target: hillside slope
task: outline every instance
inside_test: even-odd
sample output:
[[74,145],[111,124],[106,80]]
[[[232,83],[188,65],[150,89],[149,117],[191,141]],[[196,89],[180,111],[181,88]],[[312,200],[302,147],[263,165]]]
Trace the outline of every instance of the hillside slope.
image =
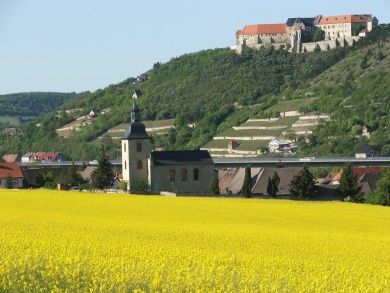
[[0,95],[0,128],[7,126],[16,126],[19,122],[20,119],[29,119],[38,117],[59,107],[68,99],[76,96],[75,93],[40,92],[39,92],[30,92],[26,93],[19,93],[3,95]]
[[[387,69],[390,56],[389,43],[390,27],[384,26],[352,48],[338,48],[329,51],[293,55],[283,50],[264,48],[258,51],[245,50],[240,56],[228,49],[208,50],[175,58],[164,64],[157,63],[139,79],[131,78],[93,93],[86,93],[68,100],[56,111],[33,124],[28,125],[18,137],[1,137],[8,143],[0,147],[0,152],[7,152],[15,148],[23,152],[33,150],[55,150],[64,152],[68,157],[76,159],[95,158],[101,143],[105,144],[112,156],[119,156],[119,145],[104,133],[128,121],[132,93],[136,89],[143,93],[137,101],[141,109],[144,120],[156,120],[175,119],[175,128],[169,130],[167,135],[154,135],[154,145],[172,149],[198,148],[209,142],[215,134],[241,124],[251,117],[272,117],[278,115],[278,110],[290,105],[301,105],[299,110],[303,112],[319,111],[333,115],[335,119],[317,128],[309,139],[299,142],[301,154],[334,154],[343,155],[352,153],[357,145],[368,140],[359,136],[359,126],[367,125],[374,130],[369,142],[385,145],[390,143],[388,136],[382,135],[389,126],[387,104],[389,93]],[[63,138],[57,134],[57,130],[88,114],[91,110],[105,112]],[[327,137],[339,137],[344,139],[329,143]],[[301,101],[310,97],[316,102],[306,104]],[[192,129],[188,124],[196,124]]]

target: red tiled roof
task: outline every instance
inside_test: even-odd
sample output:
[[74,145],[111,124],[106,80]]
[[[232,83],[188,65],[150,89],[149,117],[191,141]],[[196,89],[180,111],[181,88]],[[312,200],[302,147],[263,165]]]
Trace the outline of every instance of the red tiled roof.
[[53,160],[57,160],[59,155],[59,153],[57,152],[37,152],[32,154],[31,157],[34,160],[49,160],[49,161]]
[[239,31],[237,31],[238,34],[243,35],[262,34],[281,33],[285,33],[286,31],[286,24],[282,23],[283,24],[262,24],[250,25],[246,25],[243,30]]
[[383,172],[383,168],[377,167],[357,167],[359,168],[354,168],[353,173],[354,171],[355,176],[359,178],[363,175],[366,174],[379,174]]
[[[383,172],[383,168],[377,167],[358,167],[353,169],[354,174],[358,180],[362,175],[367,174],[379,174]],[[340,181],[343,171],[343,169],[341,169],[332,179],[332,181]]]
[[338,16],[323,16],[320,21],[319,25],[329,24],[348,23],[364,23],[369,21],[372,17],[371,15],[342,15]]
[[20,168],[19,167],[16,163],[0,163],[0,179],[5,179],[9,176],[12,178],[22,178],[24,177]]

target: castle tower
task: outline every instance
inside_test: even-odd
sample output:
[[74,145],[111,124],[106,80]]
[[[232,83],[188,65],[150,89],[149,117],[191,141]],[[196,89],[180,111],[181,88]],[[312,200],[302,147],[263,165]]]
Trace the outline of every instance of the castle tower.
[[122,138],[122,168],[123,180],[127,181],[127,187],[128,191],[133,192],[135,191],[135,185],[137,180],[141,180],[147,183],[149,179],[148,168],[148,161],[151,151],[151,139],[147,133],[146,134],[145,126],[140,120],[140,111],[136,104],[135,100],[133,98],[133,104],[131,112],[131,120],[128,128]]

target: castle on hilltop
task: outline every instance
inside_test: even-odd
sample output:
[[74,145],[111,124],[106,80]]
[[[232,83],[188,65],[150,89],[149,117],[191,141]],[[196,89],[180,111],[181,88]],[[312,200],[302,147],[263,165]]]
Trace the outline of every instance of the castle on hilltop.
[[292,53],[311,52],[317,49],[325,51],[337,47],[341,47],[350,46],[375,28],[378,24],[378,19],[372,15],[364,14],[358,15],[324,16],[320,15],[315,17],[305,18],[288,18],[286,23],[272,24],[266,24],[246,25],[243,29],[236,31],[236,42],[234,48],[239,55],[245,47],[257,49],[263,46],[272,46],[276,48],[285,47]]

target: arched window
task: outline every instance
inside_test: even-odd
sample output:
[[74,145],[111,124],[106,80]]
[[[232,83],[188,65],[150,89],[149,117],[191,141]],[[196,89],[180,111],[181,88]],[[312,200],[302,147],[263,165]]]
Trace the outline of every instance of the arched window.
[[199,169],[194,169],[193,174],[194,181],[199,181]]
[[174,169],[170,169],[170,182],[174,182],[175,181],[175,177],[176,173]]
[[142,144],[141,143],[137,143],[137,144],[136,148],[137,152],[142,152]]
[[125,141],[124,146],[124,152],[127,152],[127,146]]
[[143,166],[142,165],[142,161],[139,160],[137,163],[137,169],[141,170]]
[[126,163],[124,165],[124,169],[127,170],[127,161],[123,162]]
[[182,169],[181,172],[181,179],[183,182],[187,181],[187,173],[188,173],[186,169]]

